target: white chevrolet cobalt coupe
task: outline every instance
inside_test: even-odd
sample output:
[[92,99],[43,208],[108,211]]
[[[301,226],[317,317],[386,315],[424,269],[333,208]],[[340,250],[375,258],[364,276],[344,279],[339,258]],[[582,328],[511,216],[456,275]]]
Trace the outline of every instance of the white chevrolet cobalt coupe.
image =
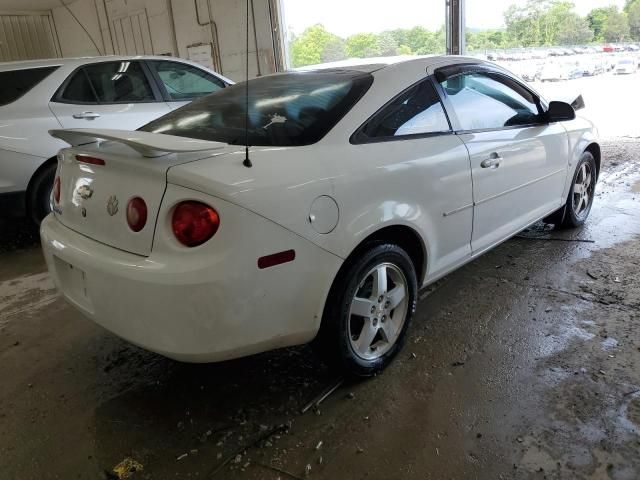
[[250,80],[247,99],[244,84],[221,90],[166,115],[134,132],[115,130],[54,130],[50,133],[74,146],[60,151],[52,199],[53,213],[42,223],[41,236],[48,267],[63,296],[88,317],[128,341],[171,358],[189,362],[218,361],[313,341],[330,361],[348,373],[368,377],[385,367],[400,350],[416,306],[417,291],[541,219],[563,227],[579,227],[589,216],[600,165],[600,152],[592,123],[577,117],[571,104],[546,101],[515,76],[490,63],[462,57],[430,57],[383,64],[278,74]]

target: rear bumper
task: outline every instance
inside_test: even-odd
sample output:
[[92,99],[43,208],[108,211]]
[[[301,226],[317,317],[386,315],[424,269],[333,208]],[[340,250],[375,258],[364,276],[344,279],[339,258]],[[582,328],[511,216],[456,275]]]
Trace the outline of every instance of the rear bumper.
[[[313,339],[317,331],[328,291],[342,260],[283,228],[240,208],[216,199],[215,204],[223,219],[219,234],[227,230],[230,236],[220,235],[197,249],[169,249],[159,241],[150,257],[143,257],[121,251],[90,239],[67,228],[50,214],[41,225],[42,246],[50,273],[63,296],[88,317],[108,330],[132,343],[176,360],[191,362],[212,362],[244,356],[281,347],[305,343]],[[297,255],[293,262],[262,270],[257,267],[257,257],[293,248]],[[156,235],[163,235],[163,226],[157,225]]]

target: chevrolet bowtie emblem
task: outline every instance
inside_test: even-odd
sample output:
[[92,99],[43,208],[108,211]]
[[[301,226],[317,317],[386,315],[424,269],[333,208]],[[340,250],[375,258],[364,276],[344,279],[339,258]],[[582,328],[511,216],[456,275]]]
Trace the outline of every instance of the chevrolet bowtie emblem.
[[118,201],[117,196],[113,195],[109,197],[107,204],[107,211],[110,216],[114,216],[118,211]]
[[82,185],[77,188],[76,192],[81,198],[86,200],[87,199],[91,198],[93,194],[93,191],[90,186],[86,185]]

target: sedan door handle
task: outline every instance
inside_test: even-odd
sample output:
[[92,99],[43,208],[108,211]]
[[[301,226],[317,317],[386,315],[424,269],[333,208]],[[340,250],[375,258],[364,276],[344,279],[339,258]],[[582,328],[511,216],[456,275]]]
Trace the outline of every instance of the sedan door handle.
[[484,168],[488,168],[495,169],[499,167],[503,159],[499,154],[495,153],[494,153],[487,159],[481,162],[481,167]]
[[94,112],[86,111],[88,112],[77,113],[72,115],[74,119],[80,119],[93,120],[100,117],[100,114]]

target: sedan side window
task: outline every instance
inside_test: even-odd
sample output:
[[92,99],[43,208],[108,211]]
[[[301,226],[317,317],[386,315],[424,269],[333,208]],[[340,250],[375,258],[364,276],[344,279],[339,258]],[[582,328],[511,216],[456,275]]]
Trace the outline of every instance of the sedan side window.
[[58,97],[63,101],[83,104],[90,103],[107,104],[152,102],[156,100],[148,80],[139,62],[123,61],[92,64],[88,65],[76,71]]
[[439,98],[430,80],[427,79],[400,95],[373,117],[362,129],[360,135],[360,140],[373,139],[378,140],[446,132],[450,131],[449,123]]
[[198,68],[190,65],[169,61],[153,61],[149,62],[157,73],[170,99],[174,101],[187,101],[204,96],[219,90],[225,88],[226,84],[218,78],[205,72]]
[[154,102],[155,98],[147,77],[138,62],[125,61],[94,64],[86,66],[85,70],[94,89],[100,103],[123,103]]
[[97,103],[97,99],[84,68],[83,68],[76,71],[71,78],[62,92],[59,96],[61,100],[71,103],[78,103],[82,104],[91,103]]
[[463,130],[481,130],[530,125],[541,123],[542,117],[538,99],[525,88],[516,82],[501,74],[472,72],[448,78],[441,83],[451,103]]

